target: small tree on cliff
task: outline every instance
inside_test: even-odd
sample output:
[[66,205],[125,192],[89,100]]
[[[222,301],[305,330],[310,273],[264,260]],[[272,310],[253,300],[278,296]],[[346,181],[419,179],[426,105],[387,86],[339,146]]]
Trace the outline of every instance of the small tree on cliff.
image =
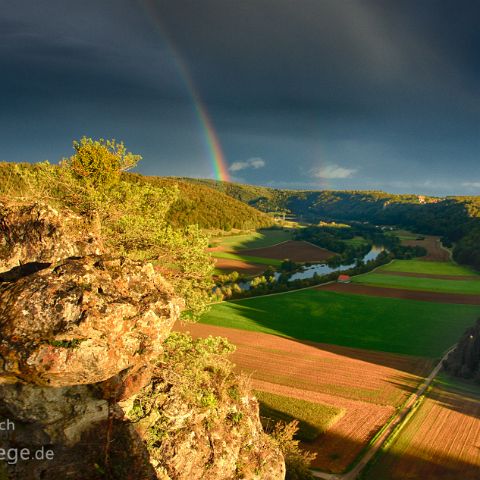
[[174,285],[177,291],[186,301],[186,316],[196,316],[204,311],[209,301],[209,293],[212,287],[210,279],[213,266],[210,258],[206,251],[208,240],[197,227],[173,228],[168,221],[168,212],[179,199],[179,190],[175,187],[160,187],[139,181],[127,181],[121,174],[137,165],[142,157],[128,151],[123,143],[112,140],[96,140],[84,137],[79,141],[73,141],[74,154],[60,162],[60,167],[53,172],[55,178],[50,182],[56,190],[54,196],[61,199],[63,204],[88,217],[98,226],[105,243],[113,252],[138,260],[152,261]]
[[62,163],[69,167],[76,177],[95,188],[102,188],[116,183],[120,180],[121,173],[135,167],[142,157],[127,151],[123,142],[116,142],[114,139],[110,140],[94,140],[90,138],[84,137],[79,141],[73,141],[73,147],[76,153],[68,159],[64,159]]

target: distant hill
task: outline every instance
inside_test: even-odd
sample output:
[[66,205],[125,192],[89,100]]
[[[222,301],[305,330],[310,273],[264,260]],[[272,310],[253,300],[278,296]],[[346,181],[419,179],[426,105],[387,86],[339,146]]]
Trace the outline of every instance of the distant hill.
[[446,245],[455,243],[454,258],[461,263],[472,265],[480,271],[480,196],[432,197],[410,194],[406,195],[392,194],[379,191],[304,191],[285,190],[209,180],[183,179],[187,182],[206,185],[265,212],[285,211],[293,214],[301,219],[314,223],[320,220],[331,220],[368,222],[383,225],[394,225],[421,233],[442,236]]
[[[181,227],[195,224],[201,228],[229,230],[234,229],[254,229],[272,226],[274,222],[272,217],[238,200],[199,183],[195,184],[184,180],[175,178],[146,176],[134,173],[123,173],[122,180],[143,184],[148,183],[162,187],[177,185],[180,192],[179,199],[169,211],[167,218],[173,226]],[[41,171],[40,164],[0,162],[0,194],[13,191],[20,197],[30,184],[39,186],[37,191],[41,192]],[[53,164],[50,168],[56,168]]]
[[195,184],[203,185],[221,192],[235,199],[245,203],[263,212],[272,212],[284,208],[284,204],[288,194],[285,190],[274,189],[266,187],[214,180],[210,179],[182,178],[183,181]]
[[206,229],[220,229],[224,230],[239,229],[245,230],[266,227],[273,225],[273,219],[264,213],[220,191],[213,190],[209,187],[200,183],[188,182],[180,178],[145,176],[130,173],[123,176],[126,180],[134,182],[148,183],[158,186],[169,186],[177,185],[180,191],[179,200],[174,204],[169,213],[170,222],[176,226],[184,226],[194,224]]

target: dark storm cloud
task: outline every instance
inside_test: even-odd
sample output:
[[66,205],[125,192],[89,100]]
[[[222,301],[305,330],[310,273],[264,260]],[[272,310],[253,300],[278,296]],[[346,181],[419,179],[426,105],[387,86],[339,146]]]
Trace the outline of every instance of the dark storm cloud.
[[1,141],[0,159],[55,159],[64,154],[70,140],[83,134],[123,138],[131,148],[137,148],[145,157],[143,168],[148,173],[208,176],[211,168],[186,83],[175,57],[179,52],[210,111],[230,164],[258,157],[265,160],[265,168],[248,170],[247,181],[279,185],[296,182],[299,187],[312,181],[312,172],[355,172],[347,177],[319,179],[333,188],[383,188],[398,191],[422,189],[428,193],[474,192],[480,181],[478,162],[480,113],[480,31],[477,27],[480,5],[477,1],[313,0],[82,0],[0,0],[0,89],[2,93],[0,116]]

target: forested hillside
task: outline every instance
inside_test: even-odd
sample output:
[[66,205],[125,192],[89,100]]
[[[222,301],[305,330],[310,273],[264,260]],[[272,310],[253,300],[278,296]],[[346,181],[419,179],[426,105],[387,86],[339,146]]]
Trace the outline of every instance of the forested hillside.
[[170,209],[168,216],[169,221],[175,226],[197,225],[201,228],[211,229],[215,228],[224,230],[239,229],[253,229],[265,227],[272,225],[273,221],[271,217],[236,199],[232,196],[222,192],[213,192],[212,189],[199,183],[195,184],[181,179],[166,177],[145,176],[129,173],[124,175],[125,180],[132,182],[145,183],[161,187],[169,187],[178,186],[180,194],[177,200]]
[[[197,225],[201,228],[229,230],[234,229],[253,229],[265,227],[272,225],[273,221],[271,217],[223,193],[215,192],[203,185],[165,177],[151,177],[130,173],[122,173],[122,180],[140,187],[148,184],[156,187],[172,189],[177,187],[179,191],[176,199],[169,208],[166,219],[173,227],[185,227],[189,225]],[[37,183],[38,175],[45,175],[45,164],[17,164],[5,162],[0,162],[0,194],[15,191],[19,196],[30,188],[32,182]],[[49,167],[55,169],[54,164]]]
[[440,198],[415,195],[398,195],[377,191],[296,191],[272,189],[247,185],[233,184],[207,180],[188,180],[195,183],[202,182],[233,197],[241,200],[263,211],[284,211],[295,214],[298,218],[315,223],[321,220],[333,220],[367,222],[380,225],[393,225],[420,233],[443,236],[443,243],[447,246],[455,244],[453,254],[456,261],[480,269],[480,196],[463,196]]

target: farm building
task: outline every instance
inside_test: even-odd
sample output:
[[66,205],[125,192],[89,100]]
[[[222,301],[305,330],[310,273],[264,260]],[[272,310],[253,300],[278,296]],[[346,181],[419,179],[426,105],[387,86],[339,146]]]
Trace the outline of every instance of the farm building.
[[340,283],[350,283],[351,281],[351,277],[349,275],[341,274],[343,275],[339,275],[338,279],[336,280]]

